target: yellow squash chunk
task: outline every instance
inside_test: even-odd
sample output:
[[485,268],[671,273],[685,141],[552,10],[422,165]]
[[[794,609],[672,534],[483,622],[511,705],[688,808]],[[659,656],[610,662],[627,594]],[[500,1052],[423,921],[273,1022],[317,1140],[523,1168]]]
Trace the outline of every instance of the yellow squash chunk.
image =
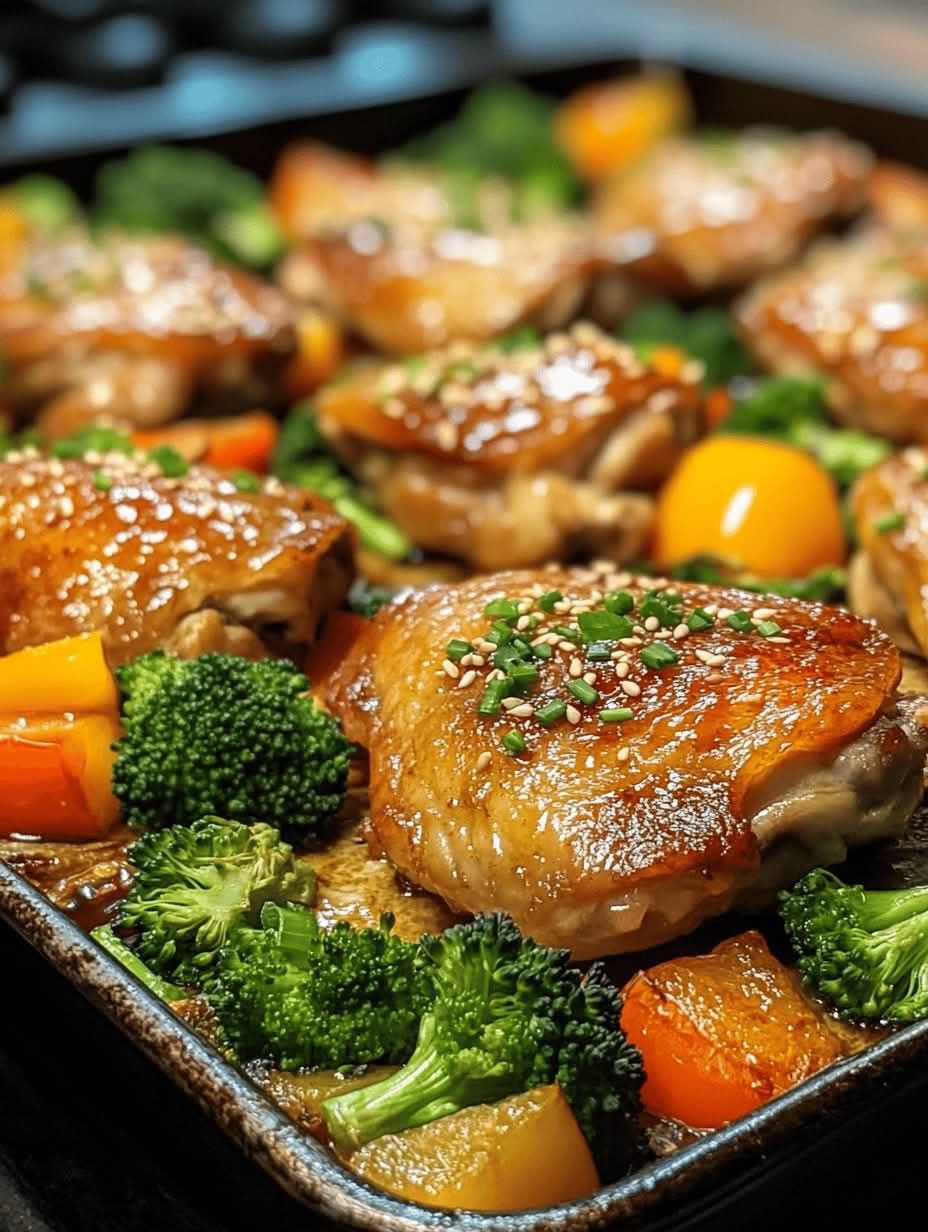
[[551,1084],[491,1105],[479,1105],[404,1133],[384,1136],[362,1147],[345,1162],[368,1182],[395,1195],[424,1205],[487,1211],[515,1211],[547,1206],[588,1196],[599,1187],[598,1175],[587,1143],[559,1086]]
[[106,663],[100,633],[92,632],[26,648],[0,659],[0,713],[25,715],[40,714],[117,713],[119,701],[117,689],[113,675]]

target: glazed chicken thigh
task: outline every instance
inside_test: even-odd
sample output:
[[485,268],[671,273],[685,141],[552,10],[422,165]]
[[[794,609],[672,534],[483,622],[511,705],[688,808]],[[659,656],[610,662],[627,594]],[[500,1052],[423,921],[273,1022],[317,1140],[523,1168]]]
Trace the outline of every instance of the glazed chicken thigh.
[[[547,944],[569,947],[578,958],[647,947],[679,934],[737,904],[758,903],[813,864],[840,861],[848,846],[899,833],[920,798],[928,732],[914,718],[916,701],[898,701],[899,652],[878,629],[838,609],[702,586],[632,578],[603,567],[511,572],[410,593],[383,608],[332,677],[327,698],[350,736],[370,752],[371,842],[412,882],[438,894],[456,911],[508,911],[523,929]],[[549,649],[526,655],[518,639]]]
[[378,505],[421,547],[457,558],[481,569],[542,563],[553,558],[592,553],[626,561],[643,551],[652,525],[652,499],[645,493],[667,475],[684,447],[700,434],[702,426],[701,367],[694,363],[672,378],[639,362],[630,349],[588,324],[577,324],[568,333],[549,336],[544,343],[514,350],[458,344],[402,364],[374,365],[332,385],[317,398],[321,428],[343,460],[371,490]]
[[343,599],[352,578],[352,535],[348,526],[323,500],[270,479],[256,492],[240,492],[231,479],[210,468],[196,467],[182,478],[166,478],[155,465],[114,453],[69,463],[28,453],[0,462],[0,654],[90,630],[101,630],[109,662],[118,663],[159,646],[185,655],[220,649],[254,656],[263,653],[265,634],[292,646],[310,642],[321,617]]

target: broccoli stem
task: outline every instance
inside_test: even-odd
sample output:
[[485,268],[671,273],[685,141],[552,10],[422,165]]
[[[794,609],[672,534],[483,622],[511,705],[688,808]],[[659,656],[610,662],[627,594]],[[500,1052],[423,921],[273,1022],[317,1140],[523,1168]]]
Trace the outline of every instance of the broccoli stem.
[[146,965],[115,933],[111,925],[107,924],[93,929],[90,934],[93,940],[142,984],[163,1001],[170,1002],[185,999],[188,995],[185,990],[163,979],[150,970]]
[[421,1019],[419,1039],[414,1053],[406,1065],[383,1081],[326,1101],[323,1105],[325,1121],[334,1144],[344,1154],[352,1152],[375,1138],[423,1125],[453,1113],[472,1103],[490,1101],[506,1094],[506,1090],[494,1091],[491,1083],[486,1094],[476,1100],[456,1091],[456,1082],[445,1059],[435,1050],[435,1024],[433,1015],[427,1014]]
[[[928,886],[920,886],[902,890],[867,891],[862,897],[862,901],[858,908],[860,925],[874,932],[900,925],[928,911]],[[919,921],[911,931],[915,935],[925,930],[925,921]]]

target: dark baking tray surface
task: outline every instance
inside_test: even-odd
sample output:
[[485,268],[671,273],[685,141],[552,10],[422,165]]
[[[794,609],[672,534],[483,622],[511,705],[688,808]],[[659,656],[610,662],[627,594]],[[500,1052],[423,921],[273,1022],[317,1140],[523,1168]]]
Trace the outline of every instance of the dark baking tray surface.
[[[581,1201],[546,1210],[506,1215],[439,1212],[394,1199],[357,1181],[315,1140],[300,1132],[258,1089],[105,954],[72,921],[9,867],[0,862],[0,914],[62,975],[106,1015],[293,1197],[340,1224],[386,1232],[457,1228],[465,1232],[555,1232],[613,1224],[656,1231],[711,1226],[739,1192],[798,1175],[828,1139],[882,1121],[892,1124],[890,1109],[928,1081],[928,1022],[913,1025],[827,1070],[749,1116]],[[687,74],[701,120],[711,124],[779,123],[804,128],[833,125],[872,143],[880,154],[926,162],[918,121],[883,110],[703,73]],[[288,122],[226,135],[209,144],[266,173],[281,142],[302,133],[372,152],[396,143],[452,113],[461,92],[450,92],[415,102],[314,120],[311,125]],[[928,825],[921,823],[911,841],[856,859],[857,870],[872,884],[927,878]],[[534,83],[558,93],[615,69],[614,62],[542,75]],[[47,168],[81,186],[87,184],[96,159],[67,159]]]

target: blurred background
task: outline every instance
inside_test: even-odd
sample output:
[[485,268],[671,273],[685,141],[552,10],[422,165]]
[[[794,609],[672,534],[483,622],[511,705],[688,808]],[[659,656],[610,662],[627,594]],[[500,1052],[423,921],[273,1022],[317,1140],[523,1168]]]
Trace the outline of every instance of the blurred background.
[[7,168],[22,168],[57,156],[124,147],[144,140],[199,138],[289,119],[326,115],[463,88],[487,77],[613,60],[667,60],[772,85],[810,87],[838,98],[919,114],[928,113],[928,6],[917,0],[781,0],[775,5],[748,0],[275,0],[156,0],[125,4],[114,0],[5,0],[0,6],[0,161]]

